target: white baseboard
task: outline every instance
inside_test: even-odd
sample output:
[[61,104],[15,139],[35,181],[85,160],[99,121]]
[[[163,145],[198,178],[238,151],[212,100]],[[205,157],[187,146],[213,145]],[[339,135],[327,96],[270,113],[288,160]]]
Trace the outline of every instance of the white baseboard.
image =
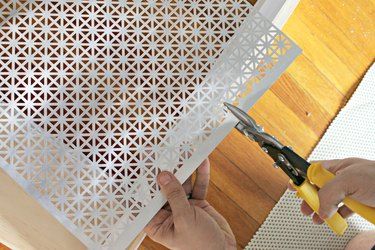
[[272,21],[274,25],[280,29],[284,26],[287,21],[297,6],[299,2],[299,0],[258,0],[256,4],[255,3],[255,7],[260,13],[271,21]]

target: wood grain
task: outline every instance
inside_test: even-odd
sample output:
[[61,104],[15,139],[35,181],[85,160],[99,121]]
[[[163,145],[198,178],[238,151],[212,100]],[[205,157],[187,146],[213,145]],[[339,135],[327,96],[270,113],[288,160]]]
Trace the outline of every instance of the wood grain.
[[8,250],[10,249],[6,246],[0,243],[0,250]]
[[[321,137],[329,124],[354,91],[366,71],[375,59],[375,21],[375,0],[334,0],[330,1],[322,0],[302,0],[294,13],[286,25],[283,31],[293,39],[304,51],[275,84],[249,112],[268,131],[273,134],[282,142],[292,146],[298,152],[306,158]],[[210,156],[212,167],[212,179],[208,200],[226,217],[236,236],[239,249],[243,248],[250,240],[265,217],[286,189],[287,178],[280,170],[271,168],[272,163],[256,145],[242,136],[237,131],[232,131]],[[160,249],[150,240],[145,240],[141,249]]]

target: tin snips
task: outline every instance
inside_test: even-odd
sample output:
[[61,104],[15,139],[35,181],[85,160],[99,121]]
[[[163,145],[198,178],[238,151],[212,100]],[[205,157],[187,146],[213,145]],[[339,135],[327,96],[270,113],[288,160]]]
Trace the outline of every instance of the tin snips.
[[[288,175],[291,180],[290,182],[297,192],[297,196],[305,200],[310,207],[317,213],[319,208],[319,204],[318,189],[334,178],[334,175],[323,167],[320,163],[310,163],[301,157],[289,147],[282,144],[273,136],[265,132],[262,127],[257,124],[254,119],[249,116],[246,112],[228,103],[223,103],[228,109],[239,121],[236,126],[237,130],[250,139],[258,144],[262,150],[272,158],[274,162],[274,166],[281,169]],[[370,207],[360,203],[348,197],[342,202],[353,211],[357,213],[375,225],[375,208]],[[339,213],[335,213],[334,215],[325,221],[328,225],[336,234],[340,235],[344,233],[348,226],[347,222]]]

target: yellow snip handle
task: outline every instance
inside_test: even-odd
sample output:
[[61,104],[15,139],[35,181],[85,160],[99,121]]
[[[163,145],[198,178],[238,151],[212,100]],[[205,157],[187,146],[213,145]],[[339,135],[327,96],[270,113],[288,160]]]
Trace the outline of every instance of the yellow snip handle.
[[[326,183],[334,178],[334,174],[333,174],[327,170],[319,163],[316,163],[309,166],[307,176],[310,181],[320,188],[324,186]],[[363,204],[348,197],[346,197],[343,201],[344,204],[348,207],[354,212],[358,214],[365,219],[374,224],[375,224],[375,207],[371,207]]]
[[[310,180],[306,180],[299,186],[294,185],[292,181],[290,182],[296,190],[297,192],[297,196],[301,198],[306,201],[306,202],[317,214],[319,207],[319,200],[317,188],[308,181]],[[345,231],[347,229],[348,225],[346,221],[340,214],[336,212],[332,217],[326,220],[325,221],[331,229],[335,233],[338,235],[342,235]]]

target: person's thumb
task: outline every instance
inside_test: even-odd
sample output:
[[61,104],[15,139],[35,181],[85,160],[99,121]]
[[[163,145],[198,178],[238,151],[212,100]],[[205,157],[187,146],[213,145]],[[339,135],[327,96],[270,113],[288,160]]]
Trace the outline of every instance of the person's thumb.
[[348,194],[348,182],[345,175],[337,175],[335,178],[326,184],[320,189],[318,193],[320,206],[319,205],[319,210],[318,215],[323,219],[327,219],[331,217],[338,209],[339,205]]
[[171,208],[172,212],[175,222],[179,220],[179,219],[183,219],[187,217],[190,211],[190,205],[187,198],[183,187],[174,175],[169,172],[165,171],[158,174],[158,182],[160,186],[162,192],[165,196]]

